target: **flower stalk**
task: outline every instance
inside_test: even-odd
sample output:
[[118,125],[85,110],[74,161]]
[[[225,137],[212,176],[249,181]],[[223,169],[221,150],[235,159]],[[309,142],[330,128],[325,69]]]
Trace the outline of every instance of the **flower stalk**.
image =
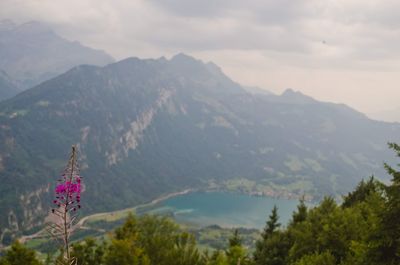
[[71,256],[70,237],[73,230],[73,224],[77,217],[77,212],[81,207],[80,200],[81,202],[81,183],[82,179],[80,175],[79,168],[77,161],[77,151],[76,146],[72,146],[71,154],[66,167],[63,172],[55,188],[55,198],[52,203],[56,206],[51,210],[57,220],[50,224],[49,225],[48,230],[51,235],[60,245],[63,255],[58,262],[61,265],[67,265],[76,264],[76,259]]

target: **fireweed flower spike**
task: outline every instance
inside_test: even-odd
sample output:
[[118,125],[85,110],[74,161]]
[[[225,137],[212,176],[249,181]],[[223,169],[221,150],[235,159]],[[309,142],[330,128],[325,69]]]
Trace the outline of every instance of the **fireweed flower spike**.
[[63,259],[59,264],[66,265],[76,264],[76,259],[70,255],[70,243],[69,239],[73,229],[73,223],[77,216],[77,212],[81,207],[80,200],[81,202],[82,178],[79,173],[79,167],[77,161],[77,151],[75,146],[72,146],[72,151],[66,167],[63,173],[57,183],[54,190],[55,196],[53,200],[54,207],[51,212],[55,215],[57,220],[48,225],[48,230],[53,237],[59,242],[64,254]]

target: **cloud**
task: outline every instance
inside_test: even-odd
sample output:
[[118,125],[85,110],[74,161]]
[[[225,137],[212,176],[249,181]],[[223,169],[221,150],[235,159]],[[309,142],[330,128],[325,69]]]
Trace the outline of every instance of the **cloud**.
[[[112,53],[117,53],[119,57],[129,55],[127,49],[131,44],[133,48],[154,47],[164,51],[173,50],[199,51],[210,50],[259,50],[309,54],[311,56],[326,58],[347,58],[351,57],[355,60],[374,60],[382,58],[400,57],[400,33],[400,18],[397,14],[400,9],[400,2],[394,1],[325,0],[327,1],[311,0],[306,1],[298,0],[247,0],[216,0],[210,1],[184,0],[136,0],[132,1],[120,0],[111,1],[105,0],[72,0],[68,1],[54,0],[29,1],[13,0],[2,0],[0,12],[0,17],[6,18],[10,17],[21,21],[33,19],[47,22],[68,37],[102,45],[110,49]],[[131,53],[142,52],[132,49]]]

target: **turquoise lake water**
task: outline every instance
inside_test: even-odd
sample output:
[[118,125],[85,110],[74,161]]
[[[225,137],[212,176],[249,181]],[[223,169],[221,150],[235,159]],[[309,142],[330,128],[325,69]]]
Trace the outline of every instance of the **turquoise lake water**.
[[290,219],[293,211],[297,208],[298,200],[279,199],[266,197],[258,197],[240,194],[221,192],[195,192],[170,198],[160,203],[158,210],[172,212],[177,221],[193,223],[204,226],[215,224],[225,227],[236,227],[259,228],[263,228],[268,217],[274,205],[278,206],[278,212],[281,224],[286,225]]

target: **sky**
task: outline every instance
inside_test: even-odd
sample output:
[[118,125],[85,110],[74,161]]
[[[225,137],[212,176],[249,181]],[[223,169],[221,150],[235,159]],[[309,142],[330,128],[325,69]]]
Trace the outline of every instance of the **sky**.
[[243,85],[257,86],[279,94],[288,88],[298,90],[319,100],[343,103],[365,113],[373,113],[400,108],[400,73],[400,1],[395,0],[193,0],[0,0],[0,19],[11,19],[19,23],[34,20],[49,24],[57,33],[70,40],[77,40],[88,46],[104,50],[117,59],[133,56],[143,58],[169,57],[182,51],[206,62],[212,61],[220,66],[227,75]]

